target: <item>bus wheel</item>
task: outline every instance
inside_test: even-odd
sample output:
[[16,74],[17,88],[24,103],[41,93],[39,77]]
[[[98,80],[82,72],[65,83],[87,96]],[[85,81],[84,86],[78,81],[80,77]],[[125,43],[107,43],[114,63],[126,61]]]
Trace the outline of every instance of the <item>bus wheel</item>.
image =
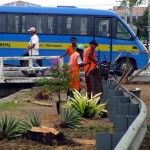
[[[120,61],[119,60],[117,67],[116,71],[117,69],[118,71],[117,75],[120,76],[122,75],[125,70],[127,66],[126,64],[126,60],[124,59]],[[132,67],[133,68],[130,73],[129,75],[132,75],[136,67],[135,68],[135,63],[131,60],[129,60],[129,67]]]
[[[36,75],[39,71],[35,71],[34,74],[33,74],[31,70],[30,72],[26,70],[22,70],[22,73],[26,76],[31,76],[33,75],[31,74]],[[28,67],[29,65],[29,61],[28,60],[24,60],[21,66],[24,67]],[[38,60],[36,63],[39,64]]]

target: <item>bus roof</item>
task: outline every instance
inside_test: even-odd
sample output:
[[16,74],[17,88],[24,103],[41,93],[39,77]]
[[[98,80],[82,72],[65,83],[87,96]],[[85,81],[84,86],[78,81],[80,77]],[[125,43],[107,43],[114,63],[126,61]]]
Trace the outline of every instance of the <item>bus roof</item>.
[[12,13],[26,13],[43,14],[64,14],[81,15],[95,15],[112,16],[116,16],[116,13],[112,11],[108,10],[97,9],[83,8],[79,8],[63,7],[40,7],[24,6],[0,6],[0,13],[6,13],[4,12],[9,13],[9,12]]

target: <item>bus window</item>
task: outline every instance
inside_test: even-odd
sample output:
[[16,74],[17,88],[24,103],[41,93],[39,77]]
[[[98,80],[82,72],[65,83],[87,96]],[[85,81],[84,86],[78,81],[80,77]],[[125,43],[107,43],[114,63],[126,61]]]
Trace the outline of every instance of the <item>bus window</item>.
[[6,32],[6,26],[7,28],[6,23],[6,15],[4,14],[0,14],[0,32]]
[[[52,16],[48,16],[48,22],[47,29],[48,33],[53,34],[54,34],[54,18]],[[43,26],[42,26],[44,29],[44,23],[43,21]]]
[[37,33],[48,34],[53,34],[54,33],[53,28],[53,16],[40,16],[38,17],[39,19],[37,23],[38,28],[36,28],[40,30],[38,30],[39,32]]
[[82,16],[84,17],[76,17],[74,21],[74,34],[77,35],[92,35],[92,17],[86,17]]
[[116,31],[117,29],[116,34],[116,38],[124,40],[128,40],[131,39],[131,35],[130,34],[127,30],[122,24],[121,22],[117,20],[117,26]]
[[[37,16],[33,15],[24,15],[26,16],[22,16],[22,31],[23,33],[27,33],[27,30],[31,27],[35,27],[37,30],[37,21],[39,20]],[[38,31],[37,32],[38,34]]]
[[95,27],[95,35],[98,36],[105,37],[109,37],[110,36],[110,32],[109,28],[110,30],[109,25],[109,20],[104,18],[96,18]]
[[73,34],[72,29],[72,18],[74,17],[68,16],[59,16],[58,19],[58,34],[67,34],[68,35]]
[[8,19],[7,32],[10,33],[18,33],[19,31],[19,24],[20,26],[19,20],[19,16],[15,15],[8,15]]

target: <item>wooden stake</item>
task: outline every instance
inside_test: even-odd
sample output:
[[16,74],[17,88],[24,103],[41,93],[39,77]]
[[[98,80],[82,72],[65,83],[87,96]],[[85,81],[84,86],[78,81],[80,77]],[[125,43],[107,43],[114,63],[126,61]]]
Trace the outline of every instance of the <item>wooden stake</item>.
[[150,61],[148,64],[141,69],[134,75],[128,80],[128,83],[136,77],[137,77],[138,73],[139,74],[150,65]]
[[129,74],[133,68],[134,67],[131,67],[122,79],[116,87],[115,90],[119,90],[118,89],[124,81]]

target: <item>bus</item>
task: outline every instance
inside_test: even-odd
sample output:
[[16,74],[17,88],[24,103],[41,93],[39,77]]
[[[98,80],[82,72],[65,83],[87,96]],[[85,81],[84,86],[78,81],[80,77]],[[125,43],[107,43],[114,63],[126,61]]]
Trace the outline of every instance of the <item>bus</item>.
[[[41,56],[59,56],[64,53],[64,52],[70,44],[70,38],[74,35],[77,39],[77,44],[83,44],[85,47],[88,46],[90,41],[94,39],[99,43],[96,52],[98,59],[103,61],[112,62],[118,55],[122,51],[121,56],[117,60],[116,64],[117,64],[116,68],[122,72],[126,69],[126,60],[127,52],[129,55],[129,66],[133,67],[132,74],[136,70],[142,68],[147,64],[149,59],[147,50],[143,44],[139,40],[131,29],[123,19],[114,12],[109,10],[89,9],[85,9],[73,7],[38,7],[25,6],[21,7],[13,6],[0,6],[0,57],[11,56],[22,56],[27,46],[31,35],[26,31],[31,27],[35,27],[40,40],[40,47],[39,51]],[[24,66],[24,62],[15,60],[16,61],[6,61],[5,64],[8,65],[18,65]],[[47,61],[42,60],[42,65],[49,65]],[[65,62],[67,62],[69,58],[65,57]]]

